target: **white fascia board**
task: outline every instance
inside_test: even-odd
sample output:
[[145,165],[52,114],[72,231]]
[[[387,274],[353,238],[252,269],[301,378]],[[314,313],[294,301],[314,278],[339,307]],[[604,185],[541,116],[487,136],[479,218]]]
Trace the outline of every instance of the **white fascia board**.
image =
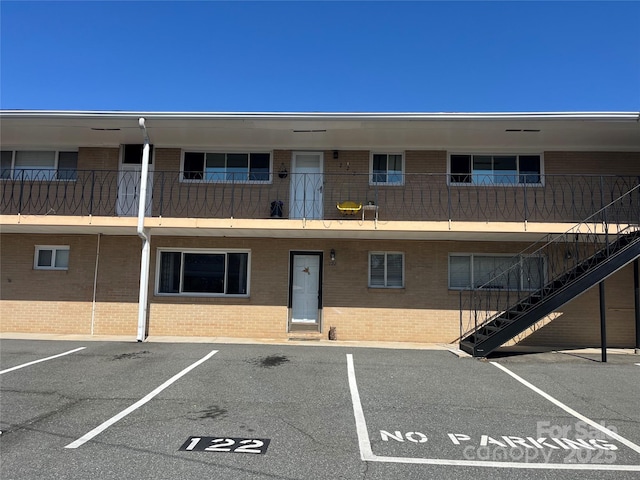
[[145,111],[141,112],[125,111],[69,111],[47,110],[0,110],[0,116],[10,118],[94,118],[127,119],[143,117],[150,119],[252,119],[297,120],[311,119],[326,120],[388,120],[392,119],[401,120],[543,120],[547,119],[582,120],[611,120],[616,121],[627,120],[640,122],[640,112],[627,111],[609,112],[482,112],[478,113],[468,112],[449,112],[429,113],[407,112],[398,113],[386,112],[159,112]]

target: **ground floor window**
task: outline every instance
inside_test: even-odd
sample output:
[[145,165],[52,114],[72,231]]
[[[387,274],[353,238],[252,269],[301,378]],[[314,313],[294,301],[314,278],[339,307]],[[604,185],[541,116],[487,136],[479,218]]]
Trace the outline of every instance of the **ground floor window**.
[[537,290],[543,286],[545,277],[545,265],[544,258],[539,256],[516,256],[489,254],[449,254],[449,289],[476,289],[481,288],[515,290]]
[[158,254],[157,281],[156,293],[160,294],[187,295],[236,296],[249,296],[249,271],[250,252],[244,251],[198,250],[160,250]]
[[69,246],[36,246],[35,250],[34,265],[34,269],[53,270],[68,270],[69,260],[69,253],[70,249]]
[[369,257],[369,287],[376,288],[400,288],[404,287],[404,254],[397,252],[370,252]]

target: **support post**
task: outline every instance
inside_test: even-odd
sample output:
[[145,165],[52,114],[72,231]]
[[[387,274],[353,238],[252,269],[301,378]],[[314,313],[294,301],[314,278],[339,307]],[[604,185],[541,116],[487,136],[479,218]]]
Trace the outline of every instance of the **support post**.
[[635,353],[640,355],[640,277],[639,273],[640,265],[640,258],[638,258],[633,262],[634,278],[634,284],[635,328]]
[[601,361],[605,364],[607,361],[607,357],[606,328],[606,317],[605,294],[605,290],[604,281],[599,282],[600,309],[600,315],[601,337]]

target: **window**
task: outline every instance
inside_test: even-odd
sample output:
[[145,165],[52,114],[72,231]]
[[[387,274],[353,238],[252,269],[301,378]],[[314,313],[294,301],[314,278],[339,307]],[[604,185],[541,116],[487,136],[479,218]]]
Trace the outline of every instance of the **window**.
[[156,290],[158,294],[186,295],[233,296],[249,296],[249,283],[248,279],[249,267],[249,251],[222,251],[216,250],[194,251],[166,251],[159,251],[158,264],[157,286]]
[[13,151],[7,150],[0,153],[0,174],[2,179],[37,180],[76,180],[77,176],[78,151]]
[[542,168],[541,155],[465,155],[455,154],[450,156],[450,183],[463,183],[485,185],[541,184]]
[[369,255],[369,287],[376,288],[400,288],[404,287],[404,254],[393,252],[371,252]]
[[403,184],[403,154],[379,153],[374,153],[372,156],[371,171],[371,184],[392,184],[399,185]]
[[450,254],[449,259],[449,289],[475,289],[480,288],[514,290],[536,290],[542,287],[545,281],[545,263],[543,257],[537,256],[517,256],[480,254]]
[[207,152],[185,152],[184,157],[183,180],[201,180],[217,182],[266,182],[270,181],[270,173],[271,155],[267,153],[229,153]]
[[69,258],[69,246],[36,246],[35,250],[34,265],[34,269],[55,270],[68,270]]
[[[128,165],[141,165],[142,163],[143,150],[144,146],[143,144],[126,144],[122,146],[122,163]],[[149,164],[152,164],[153,154],[152,156],[153,149],[153,145],[150,145],[149,154]]]

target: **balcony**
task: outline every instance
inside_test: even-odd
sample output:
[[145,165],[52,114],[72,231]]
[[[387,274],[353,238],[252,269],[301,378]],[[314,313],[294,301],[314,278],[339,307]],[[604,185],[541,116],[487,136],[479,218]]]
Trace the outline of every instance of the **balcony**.
[[[156,171],[150,173],[147,217],[267,219],[281,213],[281,218],[295,218],[355,221],[362,218],[360,214],[346,216],[337,209],[337,204],[346,201],[377,205],[379,221],[419,221],[550,222],[577,223],[638,185],[640,177],[633,176],[543,175],[540,184],[485,185],[463,184],[448,184],[448,174],[405,174],[398,185],[370,184],[370,174],[288,174],[282,178],[276,172],[263,182],[210,182],[199,180],[183,180],[182,171]],[[140,187],[139,172],[128,172],[100,170],[76,171],[75,179],[57,180],[51,170],[15,171],[12,178],[0,180],[1,191],[0,213],[4,215],[108,216],[123,217],[137,215]],[[629,197],[629,202],[640,202],[636,195]],[[629,217],[629,223],[638,223],[639,219]]]

